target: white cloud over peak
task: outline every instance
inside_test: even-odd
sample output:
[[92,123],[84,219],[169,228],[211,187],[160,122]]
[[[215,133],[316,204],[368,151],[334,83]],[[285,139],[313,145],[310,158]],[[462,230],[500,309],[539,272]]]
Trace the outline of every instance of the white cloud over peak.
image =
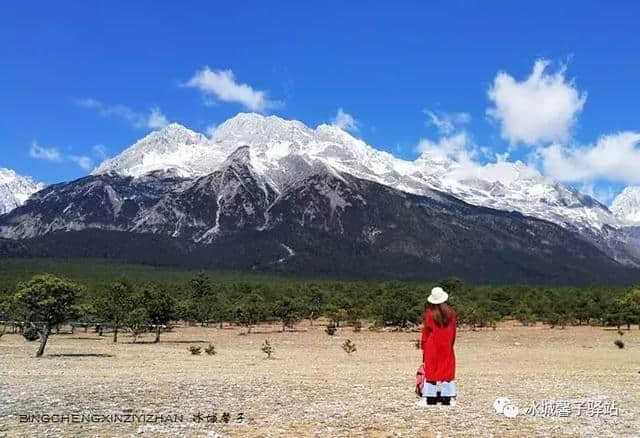
[[428,155],[433,158],[440,160],[444,160],[451,159],[459,163],[471,162],[476,153],[470,142],[468,134],[464,131],[452,135],[442,137],[436,141],[428,139],[421,139],[416,148],[419,153]]
[[106,147],[101,144],[97,144],[92,147],[92,152],[95,157],[99,160],[101,161],[105,160],[108,156],[108,152]]
[[488,97],[494,106],[487,110],[487,115],[500,123],[502,137],[514,145],[520,143],[535,145],[545,142],[562,141],[569,139],[574,124],[586,101],[587,94],[579,92],[572,81],[566,81],[564,67],[554,73],[546,72],[550,62],[546,60],[537,60],[529,77],[520,82],[506,72],[499,72],[488,92]]
[[[195,73],[190,80],[186,82],[185,86],[198,89],[208,97],[214,97],[219,100],[225,102],[232,102],[239,103],[251,111],[263,112],[271,108],[278,107],[283,103],[279,101],[272,101],[268,99],[268,94],[266,91],[253,89],[250,85],[237,82],[232,70],[213,70],[208,67],[205,67]],[[211,105],[211,100],[206,101]]]
[[469,124],[471,117],[468,113],[463,112],[453,113],[447,113],[439,111],[434,111],[427,109],[422,110],[428,116],[428,123],[436,128],[438,132],[445,135],[449,135],[454,132],[459,125]]
[[35,159],[56,162],[62,162],[62,156],[58,149],[54,147],[49,147],[49,148],[41,146],[34,140],[31,145],[29,151],[29,156]]
[[151,129],[161,129],[169,124],[167,117],[161,112],[159,108],[155,107],[152,108],[147,120],[147,126]]
[[493,154],[492,161],[483,164],[478,161],[479,155],[483,154],[483,149],[475,145],[466,131],[462,131],[450,136],[445,136],[436,141],[421,138],[416,150],[431,159],[449,161],[455,164],[449,168],[449,176],[457,181],[468,179],[479,179],[491,182],[499,181],[503,184],[508,185],[517,180],[524,178],[543,178],[540,173],[534,166],[519,161],[508,161],[509,153]]
[[545,174],[557,180],[565,182],[573,182],[603,180],[634,184],[640,183],[640,133],[627,131],[600,137],[595,144],[587,146],[565,146],[557,143],[549,146],[540,148],[536,151],[542,168]]
[[93,168],[93,162],[91,158],[87,156],[70,155],[69,154],[68,159],[76,164],[81,168],[84,170],[89,171]]
[[616,196],[617,192],[609,185],[598,185],[594,183],[586,183],[579,187],[580,192],[586,194],[600,202],[605,205],[610,205],[613,200]]
[[337,111],[336,116],[331,120],[331,124],[340,128],[341,129],[354,133],[359,131],[360,123],[352,115],[345,112],[341,106]]
[[123,105],[108,105],[98,100],[90,98],[76,100],[76,104],[81,107],[96,110],[102,117],[117,117],[126,121],[136,128],[141,129],[159,129],[169,124],[169,121],[159,108],[155,107],[150,109],[148,114],[134,111],[130,107]]
[[205,128],[205,134],[210,138],[212,138],[214,135],[217,128],[217,124],[211,124]]
[[54,147],[46,147],[39,145],[34,139],[29,149],[29,156],[32,158],[57,163],[62,163],[70,161],[74,163],[84,170],[88,171],[92,169],[93,165],[93,161],[90,157],[82,155],[72,155],[74,154],[65,155],[60,152],[58,148]]

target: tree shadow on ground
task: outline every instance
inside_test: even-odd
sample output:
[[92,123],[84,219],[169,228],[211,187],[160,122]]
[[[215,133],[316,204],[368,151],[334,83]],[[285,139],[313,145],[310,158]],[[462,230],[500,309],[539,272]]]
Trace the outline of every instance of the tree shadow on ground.
[[60,353],[56,354],[49,354],[46,356],[51,357],[88,357],[107,358],[112,357],[114,356],[110,354],[98,353]]
[[305,329],[289,329],[283,332],[283,331],[279,329],[267,330],[258,330],[252,329],[251,333],[247,333],[246,331],[238,333],[239,336],[245,336],[255,334],[266,334],[289,333],[303,333],[309,331]]
[[202,343],[206,343],[209,341],[203,340],[176,340],[172,341],[166,341],[162,343],[182,344]]

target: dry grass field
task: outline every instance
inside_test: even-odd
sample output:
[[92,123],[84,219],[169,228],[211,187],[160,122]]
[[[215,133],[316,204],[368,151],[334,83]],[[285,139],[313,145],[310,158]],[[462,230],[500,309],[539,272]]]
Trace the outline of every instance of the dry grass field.
[[[330,338],[321,328],[301,323],[297,332],[280,333],[277,327],[260,326],[250,335],[241,335],[245,329],[181,327],[163,335],[160,344],[143,343],[131,344],[131,337],[121,334],[121,343],[113,344],[109,336],[101,338],[92,332],[52,336],[43,359],[32,358],[37,345],[10,333],[0,338],[0,436],[58,437],[177,436],[227,437],[342,436],[508,437],[543,436],[627,437],[640,436],[640,332],[636,327],[621,337],[626,347],[619,350],[612,342],[620,337],[616,331],[590,327],[551,329],[547,327],[521,327],[505,322],[497,330],[459,331],[457,345],[459,398],[457,407],[415,408],[414,377],[421,355],[412,342],[420,335],[414,332],[355,332],[346,327]],[[569,417],[533,415],[524,412],[529,405],[545,400],[578,403],[616,402],[619,416],[572,410]],[[512,420],[494,412],[492,405],[496,396],[508,396],[520,409],[520,414]],[[79,415],[95,414],[93,422],[34,422],[42,414]],[[210,341],[216,345],[217,355],[191,355],[187,348],[192,345],[206,346]],[[276,349],[269,361],[259,349],[266,338]],[[349,356],[340,346],[349,337],[356,345],[357,351]],[[132,420],[126,414],[147,415],[148,424]],[[222,422],[223,412],[230,413],[230,423]],[[152,334],[139,340],[150,343]],[[121,414],[120,420],[108,415]],[[236,421],[242,412],[243,422]]]

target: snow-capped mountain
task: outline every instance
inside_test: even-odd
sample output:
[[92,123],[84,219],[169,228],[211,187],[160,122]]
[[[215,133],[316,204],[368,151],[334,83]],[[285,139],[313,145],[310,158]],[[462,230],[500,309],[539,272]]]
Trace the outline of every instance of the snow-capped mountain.
[[631,186],[625,188],[613,201],[609,209],[626,225],[635,225],[640,226],[640,186]]
[[44,188],[44,184],[34,181],[32,178],[18,175],[12,169],[0,168],[0,215],[7,213],[21,205],[34,193]]
[[337,127],[323,124],[313,129],[298,121],[287,120],[274,116],[242,113],[219,125],[211,139],[174,123],[142,139],[118,156],[100,165],[93,174],[115,172],[122,175],[139,176],[151,171],[173,169],[184,177],[202,176],[212,172],[221,166],[228,155],[241,146],[248,146],[251,162],[256,171],[279,192],[318,161],[336,171],[373,181],[413,194],[428,195],[433,189],[449,193],[471,204],[509,211],[516,211],[572,228],[587,229],[597,232],[606,224],[616,226],[619,220],[608,208],[592,198],[571,188],[547,179],[535,170],[521,163],[500,162],[481,167],[464,165],[450,159],[424,154],[414,161],[402,160],[386,152],[378,150]]
[[638,278],[640,273],[618,263],[573,232],[554,224],[519,214],[470,205],[452,196],[433,191],[427,196],[414,195],[333,169],[321,162],[315,162],[313,166],[297,163],[304,171],[278,190],[253,166],[249,146],[237,148],[213,173],[193,178],[181,178],[173,172],[158,171],[136,178],[115,173],[99,174],[48,187],[34,195],[25,205],[0,218],[0,257],[28,256],[33,257],[100,257],[143,263],[240,270],[261,270],[313,275],[334,275],[373,278],[440,278],[453,275],[475,282],[587,283],[612,281],[625,282]]
[[640,242],[637,234],[611,225],[620,222],[604,205],[572,189],[545,179],[540,173],[521,163],[500,162],[486,166],[470,166],[433,154],[424,154],[414,161],[402,160],[375,148],[332,125],[309,128],[300,122],[253,114],[241,114],[219,125],[211,139],[174,123],[148,135],[116,157],[101,164],[90,176],[48,187],[33,195],[27,203],[0,217],[0,256],[50,257],[61,253],[75,257],[103,257],[158,264],[184,264],[229,269],[274,269],[297,273],[424,278],[454,275],[480,282],[579,282],[636,281],[640,276]]

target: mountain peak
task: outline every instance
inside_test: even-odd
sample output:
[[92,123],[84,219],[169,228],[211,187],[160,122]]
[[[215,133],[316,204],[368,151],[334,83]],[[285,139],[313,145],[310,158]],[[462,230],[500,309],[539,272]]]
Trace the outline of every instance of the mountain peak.
[[302,122],[295,120],[286,120],[274,115],[266,116],[255,113],[239,113],[239,114],[225,121],[217,127],[212,139],[215,142],[234,142],[251,146],[256,146],[260,145],[265,146],[275,141],[290,140],[303,140],[312,136],[312,131]]
[[12,169],[4,168],[0,168],[0,184],[4,183],[8,183],[14,180],[17,176],[17,174]]
[[159,130],[151,132],[128,148],[119,155],[103,162],[92,172],[93,175],[114,172],[129,176],[137,177],[154,171],[174,169],[181,176],[192,176],[193,170],[189,167],[185,167],[185,162],[195,157],[197,162],[206,152],[205,150],[208,146],[208,141],[204,135],[189,129],[177,123],[172,123]]
[[610,207],[610,209],[617,217],[626,222],[633,225],[640,225],[640,186],[628,186],[614,199]]
[[45,185],[35,181],[30,177],[18,175],[14,170],[6,168],[0,168],[0,215],[8,212],[21,205],[34,193],[45,187]]
[[171,141],[179,141],[187,143],[196,143],[204,140],[205,139],[204,135],[189,129],[181,124],[173,122],[158,130],[152,132],[140,141],[147,139],[163,138]]

